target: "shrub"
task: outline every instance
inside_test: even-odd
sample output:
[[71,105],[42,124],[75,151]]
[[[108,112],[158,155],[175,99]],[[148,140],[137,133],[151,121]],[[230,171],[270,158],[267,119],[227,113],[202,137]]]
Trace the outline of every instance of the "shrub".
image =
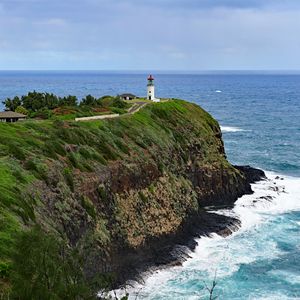
[[68,168],[66,168],[63,170],[63,174],[67,184],[70,188],[71,191],[74,192],[74,180],[72,171]]
[[123,109],[128,107],[128,104],[124,101],[122,100],[118,97],[117,97],[113,100],[112,105],[112,107],[114,107]]
[[17,241],[17,251],[13,257],[12,280],[12,299],[42,299],[46,300],[55,299],[92,299],[93,294],[84,278],[81,262],[81,258],[76,250],[69,249],[64,243],[58,240],[51,234],[46,234],[37,227],[29,231],[21,233]]
[[86,97],[82,99],[80,105],[83,106],[94,106],[98,105],[98,102],[96,98],[91,95],[87,95]]
[[18,106],[15,111],[16,112],[21,114],[28,115],[28,110],[22,106]]
[[127,111],[125,109],[116,107],[110,107],[110,111],[116,114],[120,114],[121,115],[127,113]]
[[100,184],[102,185],[99,185],[98,189],[97,189],[99,197],[104,201],[104,202],[108,200],[108,196],[104,185]]
[[81,166],[76,155],[73,153],[69,153],[67,156],[70,162],[74,168],[81,169]]
[[129,148],[128,146],[124,144],[121,140],[116,140],[118,141],[115,141],[116,146],[120,149],[123,153],[128,154],[130,153]]
[[16,158],[17,159],[22,161],[25,160],[26,156],[23,149],[22,150],[22,146],[14,142],[10,143],[8,143],[9,154]]
[[11,268],[11,264],[10,264],[7,262],[0,262],[0,278],[5,278],[9,277],[9,275]]
[[31,171],[35,177],[42,180],[47,181],[47,166],[39,161],[31,158],[27,160],[24,165],[25,169]]
[[145,195],[142,191],[139,191],[139,195],[140,199],[144,202],[142,203],[147,203],[148,201],[147,197]]
[[30,117],[34,118],[45,119],[50,119],[52,117],[53,113],[52,111],[46,108],[42,108],[44,109],[41,109],[35,112],[32,112],[30,115]]
[[66,151],[62,145],[57,140],[53,139],[51,140],[47,140],[44,145],[44,151],[45,155],[49,156],[50,157],[55,159],[57,158],[57,154],[62,155],[60,156],[64,156],[66,155]]
[[89,215],[94,219],[96,219],[96,210],[93,203],[88,197],[84,196],[83,195],[81,203],[83,208],[84,208]]

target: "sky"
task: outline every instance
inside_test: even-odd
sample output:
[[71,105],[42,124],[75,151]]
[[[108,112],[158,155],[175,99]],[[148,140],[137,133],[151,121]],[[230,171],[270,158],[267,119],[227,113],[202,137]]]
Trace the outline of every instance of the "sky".
[[0,70],[187,70],[191,71],[212,70],[300,70],[300,0],[50,0],[0,0]]

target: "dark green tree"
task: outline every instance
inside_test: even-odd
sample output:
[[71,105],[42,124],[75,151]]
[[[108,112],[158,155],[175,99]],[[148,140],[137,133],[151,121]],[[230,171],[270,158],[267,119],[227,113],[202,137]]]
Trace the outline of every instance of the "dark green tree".
[[91,95],[87,95],[85,98],[83,98],[80,104],[80,105],[84,106],[82,105],[89,106],[97,106],[98,102],[96,98]]
[[68,95],[70,96],[62,97],[64,98],[59,98],[59,106],[77,106],[78,104],[78,100],[76,96]]
[[51,94],[47,93],[43,94],[44,96],[44,104],[47,109],[53,109],[58,107],[59,101],[57,96],[52,93]]
[[118,97],[117,97],[113,100],[112,105],[112,107],[120,108],[122,109],[127,108],[128,104],[124,101]]
[[19,97],[17,96],[16,96],[12,99],[8,98],[2,102],[5,106],[6,109],[11,111],[15,111],[16,108],[20,106],[21,106],[21,101]]

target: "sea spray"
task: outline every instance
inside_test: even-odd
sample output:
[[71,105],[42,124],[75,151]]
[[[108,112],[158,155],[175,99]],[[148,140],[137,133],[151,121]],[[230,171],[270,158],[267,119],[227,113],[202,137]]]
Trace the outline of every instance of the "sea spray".
[[[145,278],[145,284],[136,284],[128,290],[133,300],[137,294],[140,299],[206,299],[207,295],[204,282],[210,285],[216,271],[218,284],[216,293],[222,299],[247,299],[269,299],[297,299],[289,298],[288,294],[300,295],[296,293],[300,288],[298,279],[300,275],[291,270],[281,270],[279,261],[286,254],[280,245],[284,243],[284,235],[280,232],[299,230],[299,220],[292,220],[300,209],[300,178],[285,176],[276,173],[266,172],[268,179],[252,185],[254,191],[253,195],[246,195],[238,199],[232,210],[217,210],[216,213],[238,217],[242,221],[240,230],[225,238],[215,234],[197,239],[198,245],[194,252],[189,253],[190,258],[180,267],[175,267],[158,271]],[[292,287],[285,286],[290,292],[282,292],[279,288],[272,288],[272,284],[277,285],[282,273]],[[296,231],[290,237],[291,246],[300,242],[297,233]],[[272,270],[272,264],[273,260],[279,264],[278,269]],[[263,281],[268,281],[270,285],[263,285]],[[256,282],[255,278],[261,281]]]
[[242,132],[249,131],[251,130],[246,130],[238,127],[228,126],[221,126],[221,130],[223,133],[232,132]]

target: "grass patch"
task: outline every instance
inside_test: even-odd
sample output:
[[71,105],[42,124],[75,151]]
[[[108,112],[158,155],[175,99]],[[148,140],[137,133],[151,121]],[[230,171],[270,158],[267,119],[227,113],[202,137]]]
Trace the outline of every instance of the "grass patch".
[[[101,218],[90,198],[81,198],[80,184],[84,182],[87,172],[94,172],[87,177],[95,178],[102,175],[106,165],[118,165],[123,163],[134,169],[134,162],[156,164],[160,173],[168,172],[174,164],[172,154],[176,152],[183,163],[189,160],[188,152],[195,145],[200,148],[204,158],[198,161],[199,166],[207,164],[221,165],[225,168],[230,168],[224,157],[220,153],[220,146],[216,137],[219,130],[218,123],[206,112],[196,105],[178,100],[171,100],[165,102],[149,104],[134,114],[130,115],[125,115],[119,118],[79,123],[68,121],[69,116],[78,114],[78,111],[66,111],[60,110],[61,117],[51,120],[18,122],[14,124],[0,124],[0,274],[0,278],[9,278],[11,269],[11,257],[16,249],[16,234],[35,222],[35,200],[25,193],[32,182],[36,181],[44,187],[48,185],[52,192],[60,192],[65,199],[72,199],[70,210],[75,207],[75,203],[81,205],[94,220],[100,237],[104,241],[108,239],[104,221],[99,221]],[[106,206],[113,210],[114,204],[108,186],[100,185],[97,190],[100,205]],[[28,251],[36,244],[39,239],[35,233],[28,237],[33,246],[28,245]],[[147,195],[140,191],[139,196],[142,203],[148,203]],[[50,185],[54,180],[65,187],[64,191],[59,191],[59,186]],[[155,194],[155,186],[150,186],[146,194]],[[102,100],[108,104],[112,103],[113,99],[108,97]],[[80,107],[81,112],[88,113],[84,107]],[[118,113],[123,112],[124,108],[118,107]],[[44,200],[41,193],[39,204]],[[49,241],[46,236],[44,242],[48,245]],[[49,221],[45,214],[45,224]],[[99,111],[93,113],[103,113]]]

